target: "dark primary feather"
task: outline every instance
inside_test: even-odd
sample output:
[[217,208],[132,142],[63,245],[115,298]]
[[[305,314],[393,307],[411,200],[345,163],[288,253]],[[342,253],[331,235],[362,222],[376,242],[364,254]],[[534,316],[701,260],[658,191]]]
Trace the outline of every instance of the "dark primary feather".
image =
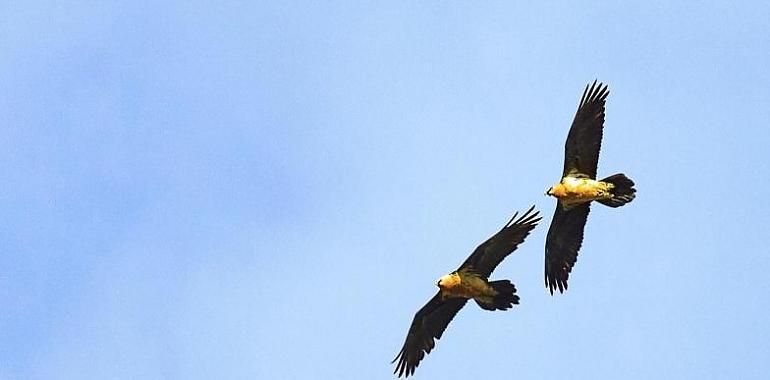
[[464,298],[450,298],[442,301],[440,291],[433,298],[416,313],[411,325],[403,347],[393,362],[399,361],[394,372],[399,377],[412,375],[422,359],[435,347],[435,339],[440,339],[447,326],[468,300]]
[[590,209],[590,203],[581,204],[566,210],[557,202],[556,210],[547,235],[545,253],[545,284],[552,295],[557,287],[560,293],[567,289],[567,282],[570,273],[577,259],[578,252],[582,244],[585,226]]
[[500,264],[502,260],[515,250],[535,227],[541,219],[538,211],[532,212],[536,206],[532,206],[528,211],[523,214],[520,218],[516,219],[518,213],[514,214],[510,221],[498,232],[476,248],[472,254],[468,257],[458,270],[470,268],[485,279],[489,277],[494,269]]
[[592,179],[596,179],[596,174],[605,118],[605,104],[609,91],[606,85],[595,81],[589,86],[587,85],[570,129],[565,145],[565,156],[563,176],[582,174]]

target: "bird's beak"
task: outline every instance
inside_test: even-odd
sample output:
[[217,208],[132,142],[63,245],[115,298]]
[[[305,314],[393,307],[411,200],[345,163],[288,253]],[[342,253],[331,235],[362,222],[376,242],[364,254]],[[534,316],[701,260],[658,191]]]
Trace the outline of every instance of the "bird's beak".
[[547,191],[546,189],[545,196],[549,196],[552,190],[552,188],[549,188]]

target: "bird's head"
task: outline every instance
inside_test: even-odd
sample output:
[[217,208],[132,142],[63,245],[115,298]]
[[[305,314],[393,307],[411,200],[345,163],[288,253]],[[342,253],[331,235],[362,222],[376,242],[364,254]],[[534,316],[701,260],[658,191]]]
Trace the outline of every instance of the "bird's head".
[[460,276],[456,272],[452,272],[452,273],[445,275],[438,279],[437,286],[442,289],[446,289],[454,287],[460,283]]
[[557,198],[562,198],[566,196],[567,196],[567,191],[565,187],[565,186],[560,183],[551,187],[547,190],[545,194],[551,196],[553,196]]

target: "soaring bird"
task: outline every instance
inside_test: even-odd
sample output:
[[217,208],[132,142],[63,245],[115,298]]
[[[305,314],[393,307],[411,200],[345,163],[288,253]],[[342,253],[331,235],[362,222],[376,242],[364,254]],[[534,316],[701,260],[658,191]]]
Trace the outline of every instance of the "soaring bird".
[[604,205],[615,208],[630,202],[635,198],[634,182],[622,173],[612,175],[599,181],[595,180],[603,132],[603,125],[605,118],[605,103],[609,92],[607,86],[595,81],[590,86],[586,86],[565,144],[565,157],[562,178],[560,182],[547,190],[546,194],[557,198],[557,206],[547,236],[545,248],[545,284],[552,295],[557,287],[562,294],[567,288],[569,275],[577,259],[578,252],[581,247],[588,214],[591,201],[596,201]]
[[517,220],[518,212],[505,224],[501,230],[477,247],[458,269],[440,278],[437,283],[439,289],[436,295],[415,314],[402,348],[393,362],[398,361],[394,373],[405,377],[414,374],[415,370],[426,354],[431,352],[435,345],[434,339],[440,339],[448,324],[469,299],[473,299],[483,310],[506,310],[519,303],[515,286],[508,280],[489,281],[488,277],[504,258],[514,251],[541,219],[533,206]]

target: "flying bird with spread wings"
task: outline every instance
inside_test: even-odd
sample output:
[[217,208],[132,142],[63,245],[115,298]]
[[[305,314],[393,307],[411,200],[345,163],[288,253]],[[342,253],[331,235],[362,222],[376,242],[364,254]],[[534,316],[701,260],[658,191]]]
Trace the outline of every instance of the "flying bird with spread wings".
[[595,81],[590,86],[586,86],[565,144],[565,157],[562,178],[560,182],[547,190],[546,194],[557,198],[557,206],[547,234],[545,250],[545,284],[552,295],[557,288],[562,293],[568,288],[567,282],[582,244],[585,226],[590,209],[590,202],[596,201],[606,206],[616,208],[631,202],[635,197],[636,190],[633,181],[621,173],[612,175],[601,180],[596,180],[597,165],[602,141],[606,99],[609,93],[607,86]]
[[420,362],[435,346],[435,339],[440,339],[447,326],[469,299],[473,299],[482,309],[491,311],[498,310],[506,310],[520,302],[514,285],[508,280],[489,281],[488,278],[497,266],[521,244],[541,219],[533,206],[517,220],[517,212],[502,229],[476,248],[457,270],[440,278],[437,283],[439,289],[436,295],[416,313],[409,329],[404,345],[393,362],[398,361],[394,373],[406,377],[413,375]]

